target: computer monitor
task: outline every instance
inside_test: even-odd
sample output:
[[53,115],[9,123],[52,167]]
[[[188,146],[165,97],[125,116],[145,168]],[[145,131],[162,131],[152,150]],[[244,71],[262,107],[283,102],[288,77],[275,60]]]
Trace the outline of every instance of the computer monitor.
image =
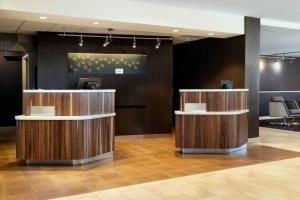
[[230,80],[221,80],[220,87],[222,89],[233,89],[234,81]]
[[80,89],[100,89],[101,87],[101,78],[96,78],[91,77],[87,78],[79,78],[77,88]]

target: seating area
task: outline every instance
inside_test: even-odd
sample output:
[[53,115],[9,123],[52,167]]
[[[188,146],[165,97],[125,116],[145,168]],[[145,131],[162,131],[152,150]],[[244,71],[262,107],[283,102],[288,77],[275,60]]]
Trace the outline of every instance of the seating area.
[[[299,123],[292,123],[288,122],[288,119],[292,119],[293,120],[298,117],[300,117],[300,109],[298,104],[296,100],[285,100],[283,96],[273,96],[272,98],[271,96],[271,101],[269,103],[269,109],[270,117],[281,117],[283,118],[283,122],[281,123],[280,124],[288,126],[292,124],[296,124],[297,125]],[[277,122],[273,122],[271,123],[275,123]]]

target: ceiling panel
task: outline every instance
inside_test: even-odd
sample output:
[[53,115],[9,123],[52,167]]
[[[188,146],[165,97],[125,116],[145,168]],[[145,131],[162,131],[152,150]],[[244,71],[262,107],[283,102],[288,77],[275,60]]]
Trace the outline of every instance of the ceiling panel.
[[47,31],[56,26],[57,25],[53,23],[39,22],[26,21],[20,28],[18,32],[21,33],[33,33],[39,31]]
[[[170,34],[157,33],[151,32],[137,31],[127,30],[115,29],[110,33],[114,34],[127,35],[147,35],[152,36],[150,35],[157,36],[170,36]],[[82,32],[89,33],[101,34],[105,34],[109,33],[107,29],[108,28],[98,27],[84,27],[86,28],[82,29]]]
[[55,26],[48,31],[53,32],[79,32],[85,27],[83,26],[73,25],[69,25],[59,24]]
[[254,17],[271,19],[276,20],[294,22],[299,22],[300,20],[299,10],[300,2],[299,0],[287,0],[283,1],[277,0],[130,0],[132,1],[145,2],[153,4],[157,4],[167,6],[172,6],[197,10],[200,10],[212,12],[216,12],[229,14],[245,16],[250,16]]
[[[296,51],[300,51],[300,30],[289,29],[285,28],[281,28],[269,26],[261,26],[261,49],[260,54],[264,55],[268,55],[277,54]],[[299,57],[300,53],[296,53],[298,54],[292,54],[289,56],[295,56]]]
[[5,19],[1,19],[0,17],[0,32],[9,33],[14,33],[17,29],[23,22],[23,20],[19,20]]

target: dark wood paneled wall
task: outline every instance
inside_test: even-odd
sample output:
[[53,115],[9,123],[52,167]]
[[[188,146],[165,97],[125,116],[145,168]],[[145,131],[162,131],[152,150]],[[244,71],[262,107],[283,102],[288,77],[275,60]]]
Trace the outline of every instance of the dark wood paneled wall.
[[[36,60],[35,51],[36,45],[35,40],[35,36],[28,35],[24,34],[0,33],[0,89],[1,93],[0,104],[1,115],[0,116],[0,126],[15,126],[15,121],[14,117],[21,114],[22,112],[22,64],[19,56],[18,61],[16,58],[12,59],[12,55],[16,55],[23,56],[21,55],[29,54],[30,59],[29,68],[30,68],[29,75],[29,84],[30,88],[35,87],[35,70]],[[4,55],[11,55],[9,59],[5,59]]]
[[173,94],[174,110],[179,110],[179,89],[211,89],[220,88],[220,80],[235,80],[234,88],[245,88],[245,36],[237,36],[235,37],[225,39],[209,38],[177,45],[174,46],[174,63]]
[[17,121],[17,147],[16,151],[17,159],[24,160],[78,160],[85,159],[100,155],[114,150],[114,117],[109,117],[105,118],[101,118],[89,120],[72,121],[56,120],[51,121],[45,120],[37,121],[31,120],[33,121]]
[[[38,51],[38,88],[47,89],[61,89],[76,88],[78,77],[86,77],[93,76],[102,78],[102,84],[103,88],[116,89],[116,110],[117,114],[116,121],[116,132],[118,135],[129,134],[166,133],[171,132],[172,126],[172,62],[173,50],[172,45],[172,41],[163,41],[159,50],[155,49],[155,41],[138,40],[136,49],[132,49],[132,40],[120,40],[114,39],[110,45],[106,48],[102,47],[103,40],[95,38],[84,38],[84,44],[82,48],[78,48],[78,38],[62,37],[58,37],[56,33],[38,33],[37,39]],[[71,74],[67,73],[67,52],[113,53],[140,54],[148,55],[146,74],[128,75],[95,75],[97,74],[85,75]]]
[[249,89],[248,105],[249,109],[249,138],[258,137],[259,135],[259,63],[260,41],[260,19],[257,18],[245,17],[245,87]]
[[217,148],[236,148],[246,143],[248,139],[248,115],[246,112],[245,114],[235,115],[176,115],[176,148]]
[[184,112],[184,104],[187,103],[206,103],[207,109],[207,111],[212,112],[225,111],[229,111],[246,110],[248,107],[247,99],[248,99],[247,92],[243,91],[238,91],[234,92],[180,92],[180,110]]
[[226,79],[233,80],[235,81],[234,88],[244,88],[245,84],[244,82],[245,74],[244,64],[245,58],[244,50],[245,46],[244,44],[245,36],[238,36],[226,39],[210,38],[204,39],[177,45],[174,46],[174,88],[181,88],[192,89],[196,88],[203,89],[207,89],[220,88],[220,81]]
[[15,121],[14,116],[22,114],[22,70],[21,61],[9,61],[4,58],[5,51],[0,51],[0,93],[1,91],[0,106],[1,113],[0,118],[0,126],[15,126]]
[[32,92],[34,93],[23,93],[23,111],[24,115],[30,115],[31,106],[55,106],[55,115],[60,116],[72,116],[89,115],[93,115],[109,113],[114,113],[115,109],[114,105],[115,93],[111,92],[92,92],[86,93],[88,92],[72,93],[56,93],[36,92],[38,93]]

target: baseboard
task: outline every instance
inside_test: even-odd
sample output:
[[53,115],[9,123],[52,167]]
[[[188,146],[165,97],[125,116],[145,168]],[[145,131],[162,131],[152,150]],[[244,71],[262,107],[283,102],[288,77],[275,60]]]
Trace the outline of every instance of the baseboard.
[[259,137],[255,137],[253,138],[248,138],[248,143],[257,143],[261,141],[261,138]]
[[118,135],[114,137],[118,138],[163,138],[170,137],[173,135],[170,133],[164,133],[160,134],[145,134],[129,135]]

